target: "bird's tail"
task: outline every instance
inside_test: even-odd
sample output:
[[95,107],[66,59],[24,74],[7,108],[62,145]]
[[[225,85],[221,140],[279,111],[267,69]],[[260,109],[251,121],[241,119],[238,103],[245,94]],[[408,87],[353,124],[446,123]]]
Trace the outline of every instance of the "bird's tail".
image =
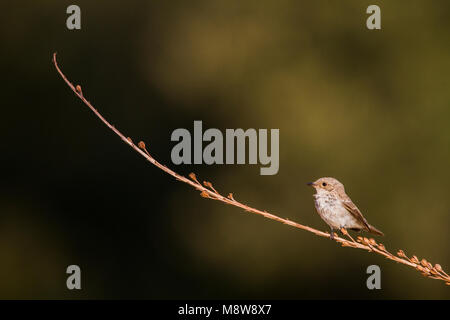
[[368,225],[369,229],[368,232],[369,232],[376,235],[384,236],[384,233],[379,230],[373,226],[372,225]]

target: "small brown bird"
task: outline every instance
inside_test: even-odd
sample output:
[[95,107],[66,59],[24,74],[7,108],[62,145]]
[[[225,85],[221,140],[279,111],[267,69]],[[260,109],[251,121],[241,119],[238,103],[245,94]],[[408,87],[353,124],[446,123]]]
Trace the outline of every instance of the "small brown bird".
[[336,229],[342,230],[342,228],[359,231],[363,230],[378,235],[384,235],[383,233],[368,223],[360,211],[345,192],[344,185],[336,179],[329,177],[325,177],[306,184],[315,188],[316,194],[313,195],[315,199],[315,207],[319,215],[331,228],[331,239],[334,239],[333,231]]

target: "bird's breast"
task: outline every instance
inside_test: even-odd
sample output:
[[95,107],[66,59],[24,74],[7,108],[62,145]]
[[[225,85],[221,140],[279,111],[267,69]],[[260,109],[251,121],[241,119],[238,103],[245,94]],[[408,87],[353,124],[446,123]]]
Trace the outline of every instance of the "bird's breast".
[[318,213],[325,222],[334,229],[338,229],[342,227],[346,227],[350,228],[359,226],[359,224],[356,220],[347,210],[343,205],[341,201],[335,196],[330,194],[323,195],[319,194],[314,195],[315,199],[315,206]]
[[316,194],[314,195],[315,199],[315,205],[320,214],[324,211],[329,211],[337,209],[335,208],[341,206],[342,206],[339,200],[335,197],[331,195],[322,195]]

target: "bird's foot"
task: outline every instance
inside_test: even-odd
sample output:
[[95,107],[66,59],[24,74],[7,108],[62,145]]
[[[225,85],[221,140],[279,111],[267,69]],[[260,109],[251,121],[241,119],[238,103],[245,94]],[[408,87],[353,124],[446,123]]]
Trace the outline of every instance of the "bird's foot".
[[330,239],[333,240],[334,240],[334,231],[332,228],[330,231]]

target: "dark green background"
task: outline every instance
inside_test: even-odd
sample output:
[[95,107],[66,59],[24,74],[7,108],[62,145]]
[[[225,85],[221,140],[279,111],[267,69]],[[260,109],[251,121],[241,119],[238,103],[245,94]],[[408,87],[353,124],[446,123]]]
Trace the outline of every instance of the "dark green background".
[[[304,183],[322,176],[333,176],[345,183],[347,191],[369,221],[387,234],[380,240],[393,252],[400,248],[449,269],[450,147],[450,3],[446,1],[203,1],[17,1],[2,5],[0,24],[1,48],[1,173],[0,184],[0,298],[289,298],[450,298],[450,286],[423,277],[415,270],[363,251],[339,247],[333,242],[198,196],[197,192],[147,163],[98,121],[59,78],[51,63],[52,52],[57,51],[61,67],[75,84],[82,84],[84,94],[113,124],[136,141],[145,140],[153,156],[185,176],[193,170],[201,180],[211,180],[217,189],[248,204],[326,231],[327,227],[314,212],[312,192]],[[205,128],[280,128],[280,170],[276,176],[259,176],[259,165],[174,166],[170,159],[172,130],[181,127],[193,130],[193,120],[202,120]],[[65,25],[67,5],[77,3],[82,9],[82,30],[70,32]],[[67,265],[78,264],[82,271],[82,291],[68,291],[65,286]],[[381,7],[382,30],[372,32],[365,27],[367,5],[377,4]],[[370,291],[366,288],[366,268],[375,263],[382,269],[382,290]]]

